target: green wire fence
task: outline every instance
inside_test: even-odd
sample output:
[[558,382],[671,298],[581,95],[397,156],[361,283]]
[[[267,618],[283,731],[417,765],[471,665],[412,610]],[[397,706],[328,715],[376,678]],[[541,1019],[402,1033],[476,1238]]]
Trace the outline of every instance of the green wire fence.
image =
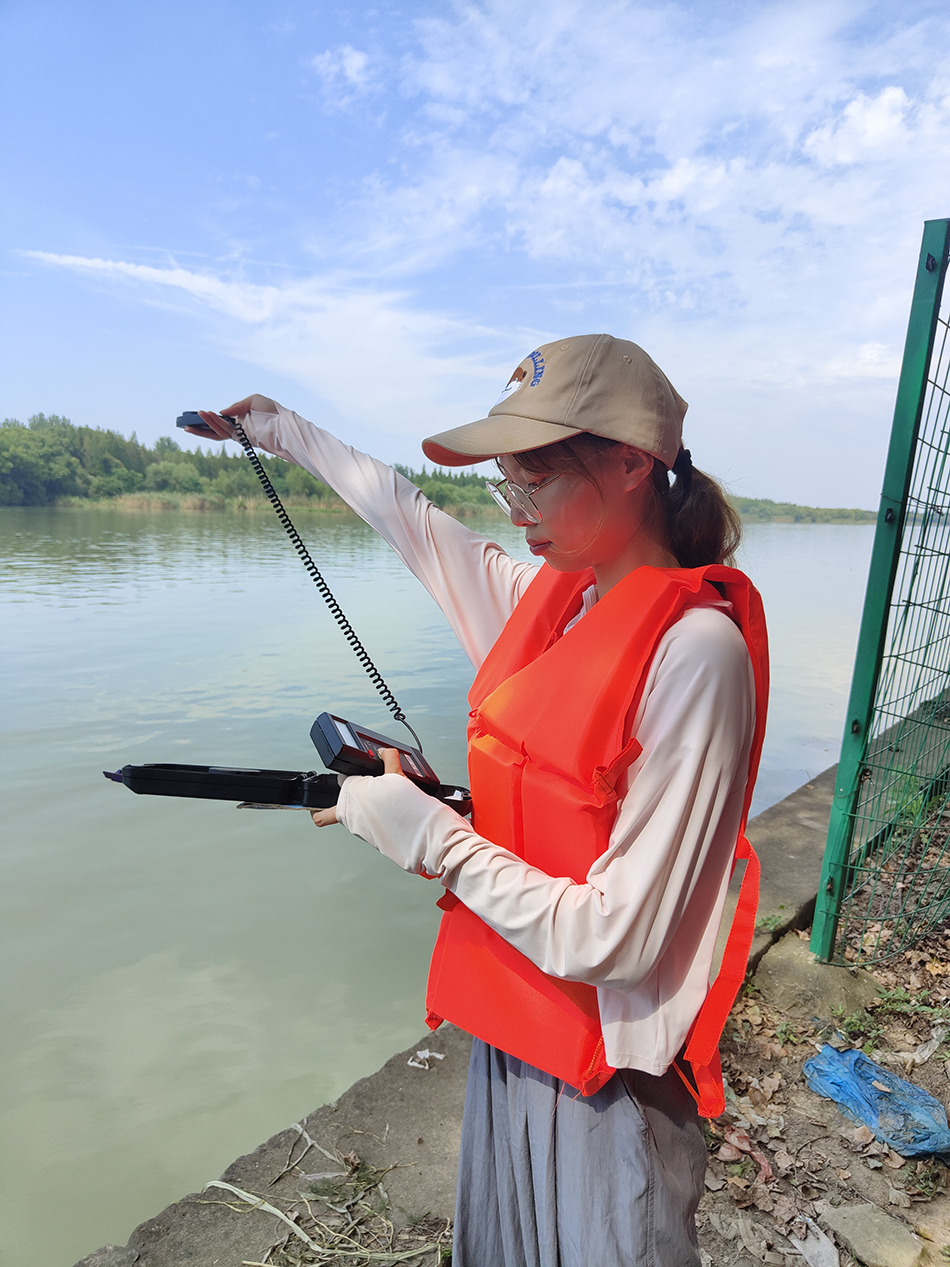
[[942,300],[950,240],[950,219],[925,223],[900,379],[812,935],[811,948],[821,960],[855,964],[878,962],[899,954],[950,917],[950,309]]

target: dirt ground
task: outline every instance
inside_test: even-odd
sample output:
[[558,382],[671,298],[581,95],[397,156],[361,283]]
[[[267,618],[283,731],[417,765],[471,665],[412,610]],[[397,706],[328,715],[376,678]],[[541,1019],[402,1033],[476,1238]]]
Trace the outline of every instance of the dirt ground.
[[[802,1074],[802,1063],[826,1042],[840,1048],[859,1047],[872,1059],[929,1091],[944,1105],[948,1097],[950,998],[949,938],[943,933],[931,937],[900,959],[870,970],[879,987],[880,999],[852,1014],[799,1020],[773,1010],[756,988],[747,988],[734,1009],[721,1044],[724,1074],[730,1090],[726,1115],[708,1128],[710,1162],[699,1224],[701,1244],[715,1267],[752,1267],[761,1262],[799,1266],[804,1262],[789,1237],[806,1237],[808,1219],[817,1220],[827,1208],[860,1201],[872,1202],[927,1241],[934,1262],[950,1261],[950,1200],[947,1168],[941,1161],[906,1161],[808,1088]],[[842,1251],[840,1267],[850,1267],[854,1260]]]
[[[806,1240],[813,1256],[818,1221],[836,1206],[869,1201],[921,1237],[933,1263],[950,1263],[950,1194],[947,1168],[942,1162],[905,1160],[805,1086],[802,1063],[826,1042],[841,1048],[856,1047],[945,1102],[950,1094],[950,936],[945,930],[898,959],[871,970],[879,996],[849,1015],[840,1006],[832,1016],[810,1017],[772,1006],[754,984],[743,990],[720,1043],[727,1089],[727,1114],[707,1127],[709,1166],[698,1222],[704,1267],[798,1267],[823,1260],[800,1255],[795,1244]],[[388,1172],[368,1165],[359,1150],[345,1154],[304,1137],[305,1133],[290,1146],[283,1175],[274,1180],[265,1197],[223,1184],[197,1198],[202,1203],[223,1203],[256,1219],[255,1209],[283,1216],[273,1246],[251,1267],[301,1267],[305,1264],[348,1265],[403,1263],[429,1267],[451,1262],[451,1224],[428,1216],[413,1220],[392,1207],[386,1189]],[[842,1247],[839,1267],[859,1267]]]

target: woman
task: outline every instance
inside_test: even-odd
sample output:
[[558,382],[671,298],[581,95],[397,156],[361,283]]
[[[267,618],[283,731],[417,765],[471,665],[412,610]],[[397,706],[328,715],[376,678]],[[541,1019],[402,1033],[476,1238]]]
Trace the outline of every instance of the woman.
[[[318,474],[391,543],[442,608],[478,671],[470,695],[470,779],[475,807],[472,824],[404,779],[393,751],[382,777],[345,779],[336,809],[313,814],[318,827],[339,821],[408,871],[441,882],[443,918],[426,993],[430,1026],[448,1019],[475,1035],[463,1121],[454,1256],[455,1267],[607,1267],[623,1264],[680,1267],[699,1263],[694,1222],[706,1163],[696,1101],[718,1112],[716,1040],[742,971],[718,983],[703,1006],[729,875],[746,816],[763,732],[767,681],[765,636],[758,597],[743,574],[721,565],[737,544],[739,524],[714,481],[693,468],[680,440],[686,405],[642,348],[602,334],[541,346],[517,367],[489,417],[424,441],[427,457],[446,466],[497,458],[502,476],[495,489],[542,567],[515,562],[496,545],[433,507],[408,481],[260,396],[232,405],[251,441]],[[230,429],[219,415],[201,415],[222,439]],[[691,1073],[674,1063],[684,1049]]]

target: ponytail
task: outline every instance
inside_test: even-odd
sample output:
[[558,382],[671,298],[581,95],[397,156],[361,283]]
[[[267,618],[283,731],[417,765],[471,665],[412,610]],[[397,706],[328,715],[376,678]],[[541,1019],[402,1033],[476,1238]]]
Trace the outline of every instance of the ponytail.
[[657,460],[654,464],[652,482],[658,505],[664,516],[670,549],[682,567],[690,568],[719,563],[730,563],[741,539],[741,520],[735,509],[729,504],[719,483],[711,476],[693,467],[688,449],[681,449],[672,468],[674,480],[671,485],[666,467]]
[[[741,539],[741,519],[727,500],[719,483],[711,476],[693,467],[689,451],[681,448],[670,473],[661,461],[654,459],[652,478],[655,512],[663,516],[669,547],[681,567],[691,568],[720,563],[730,563]],[[524,470],[541,475],[571,470],[596,486],[596,478],[586,465],[593,456],[619,446],[620,442],[589,432],[583,432],[574,437],[513,455]]]

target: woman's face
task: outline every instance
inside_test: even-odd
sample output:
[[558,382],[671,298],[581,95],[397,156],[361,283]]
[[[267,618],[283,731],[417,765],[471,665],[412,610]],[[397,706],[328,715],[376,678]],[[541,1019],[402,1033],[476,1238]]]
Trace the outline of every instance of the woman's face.
[[596,455],[586,466],[595,483],[571,471],[546,484],[551,475],[527,471],[519,464],[517,455],[505,455],[497,460],[507,478],[531,494],[542,522],[531,524],[517,508],[511,508],[512,523],[525,529],[525,538],[531,552],[559,571],[570,572],[591,568],[597,571],[609,566],[626,551],[643,526],[653,458],[627,445]]

